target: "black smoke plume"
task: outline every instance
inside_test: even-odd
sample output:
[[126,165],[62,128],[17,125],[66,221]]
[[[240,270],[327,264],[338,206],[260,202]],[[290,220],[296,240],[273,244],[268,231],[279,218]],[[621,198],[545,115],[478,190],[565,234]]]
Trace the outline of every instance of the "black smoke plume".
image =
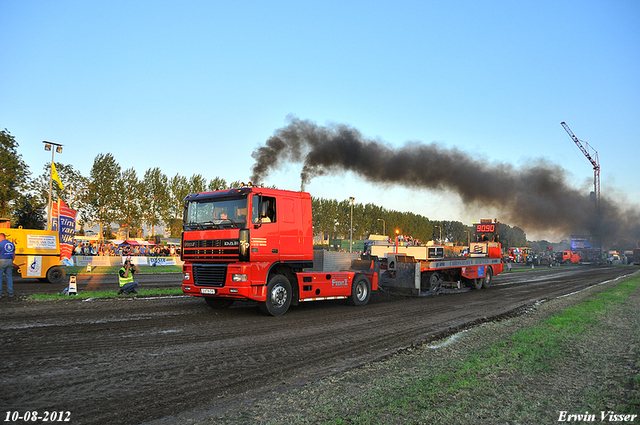
[[275,131],[265,144],[254,151],[252,156],[256,161],[252,170],[252,182],[263,181],[269,172],[288,162],[302,163],[301,190],[314,177],[349,171],[372,183],[438,190],[452,190],[460,195],[466,205],[496,209],[501,215],[501,221],[538,231],[552,231],[556,233],[602,235],[603,242],[624,236],[635,244],[640,238],[640,213],[630,208],[624,209],[604,197],[601,201],[601,213],[597,214],[587,189],[579,190],[568,184],[568,173],[558,165],[539,158],[524,168],[516,168],[509,164],[485,161],[455,148],[443,148],[434,143],[428,144],[409,142],[398,148],[394,148],[379,140],[366,139],[358,130],[343,124],[319,126],[312,122],[288,116],[289,124]]

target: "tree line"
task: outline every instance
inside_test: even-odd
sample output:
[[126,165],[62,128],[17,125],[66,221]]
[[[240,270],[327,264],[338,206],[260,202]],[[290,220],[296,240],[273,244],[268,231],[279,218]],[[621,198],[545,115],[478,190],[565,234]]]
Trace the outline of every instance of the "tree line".
[[[145,224],[150,230],[150,234],[155,235],[156,227],[164,225],[169,229],[172,237],[179,237],[182,230],[183,200],[188,194],[232,188],[240,185],[240,181],[228,182],[219,176],[209,180],[197,173],[189,177],[178,174],[169,178],[159,167],[150,168],[140,177],[133,167],[123,170],[111,153],[96,155],[88,177],[84,176],[70,164],[54,163],[64,187],[63,191],[54,183],[52,190],[52,200],[60,199],[78,212],[77,221],[82,228],[98,226],[100,235],[109,237],[112,224],[124,229],[132,237],[140,235]],[[351,222],[353,222],[353,239],[365,239],[371,234],[384,234],[392,238],[399,234],[410,236],[423,242],[433,240],[462,245],[474,239],[473,228],[458,221],[436,221],[415,213],[391,210],[372,204],[353,204],[348,200],[332,200],[312,197],[314,235],[323,238],[349,238]],[[18,152],[18,144],[7,129],[0,131],[0,217],[10,217],[13,225],[41,229],[46,227],[45,209],[48,203],[51,163],[45,163],[41,174],[34,178]],[[499,231],[502,242],[508,242],[510,246],[527,246],[526,235],[521,229],[502,224]]]

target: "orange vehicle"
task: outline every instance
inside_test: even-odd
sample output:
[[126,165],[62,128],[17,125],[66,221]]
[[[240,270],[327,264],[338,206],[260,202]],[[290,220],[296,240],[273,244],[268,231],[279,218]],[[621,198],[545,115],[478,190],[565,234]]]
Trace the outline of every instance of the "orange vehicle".
[[556,261],[560,263],[578,263],[581,259],[581,257],[577,254],[570,250],[565,250],[567,251],[561,251],[556,253]]

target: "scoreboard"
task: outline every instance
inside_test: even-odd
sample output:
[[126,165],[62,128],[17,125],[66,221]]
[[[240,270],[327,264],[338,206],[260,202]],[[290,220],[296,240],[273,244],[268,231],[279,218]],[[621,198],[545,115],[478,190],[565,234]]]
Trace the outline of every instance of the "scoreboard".
[[497,229],[497,225],[493,223],[478,223],[480,224],[475,224],[475,232],[478,233],[496,233]]
[[499,223],[497,219],[493,220],[489,219],[481,219],[479,223],[472,223],[476,234],[497,234],[498,230]]

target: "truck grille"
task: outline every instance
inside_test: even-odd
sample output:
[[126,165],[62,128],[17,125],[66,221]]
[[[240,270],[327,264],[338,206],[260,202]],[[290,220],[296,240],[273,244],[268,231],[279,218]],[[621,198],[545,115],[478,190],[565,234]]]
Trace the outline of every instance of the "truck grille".
[[196,286],[201,286],[224,287],[227,270],[227,265],[193,265],[193,278]]
[[189,241],[185,240],[183,244],[183,260],[193,260],[217,262],[225,262],[225,263],[238,261],[239,257],[239,239],[214,239],[212,240],[201,240]]

